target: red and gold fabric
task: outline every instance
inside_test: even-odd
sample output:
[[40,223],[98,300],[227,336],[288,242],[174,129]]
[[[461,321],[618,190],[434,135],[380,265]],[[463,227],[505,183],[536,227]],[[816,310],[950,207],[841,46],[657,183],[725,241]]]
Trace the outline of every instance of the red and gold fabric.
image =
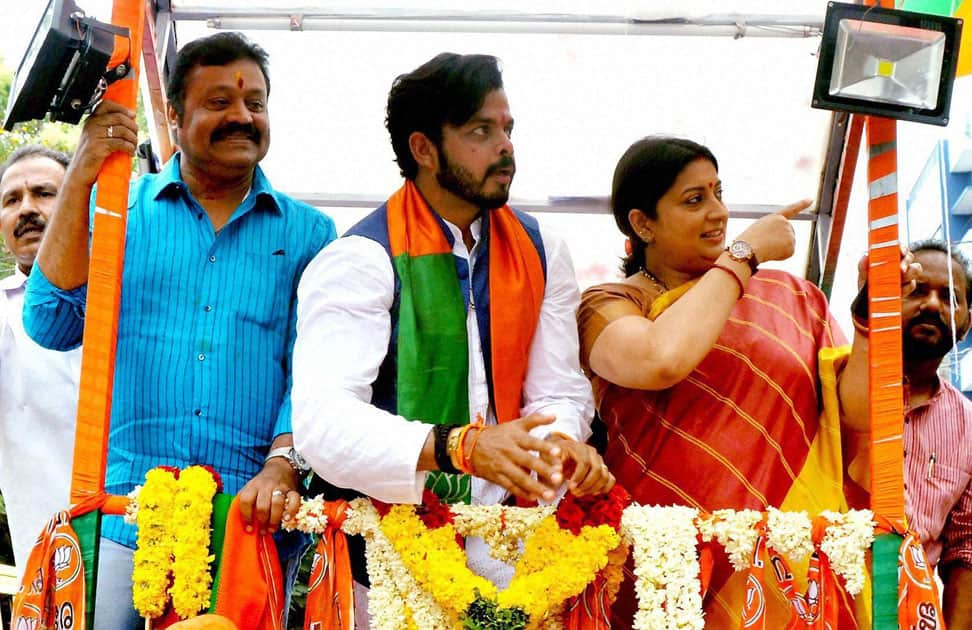
[[[845,510],[849,507],[844,492],[844,465],[836,392],[836,370],[847,351],[837,348],[846,342],[828,310],[825,296],[812,284],[780,271],[761,270],[748,284],[712,350],[683,382],[662,391],[629,390],[590,374],[587,357],[594,342],[609,322],[631,314],[653,319],[692,286],[684,285],[663,294],[622,283],[600,285],[585,292],[579,314],[582,364],[592,378],[596,405],[609,433],[605,460],[617,478],[641,504],[685,505],[707,511],[726,508],[764,510],[771,505],[787,511]],[[737,627],[745,603],[748,575],[734,572],[724,556],[717,554],[712,579],[705,601],[707,626]],[[769,588],[764,610],[767,627],[784,627],[791,617],[791,605],[782,591]],[[622,588],[616,609],[628,620],[636,606],[630,584]],[[806,564],[794,567],[798,589],[805,590]],[[863,602],[870,598],[867,590],[858,599]],[[854,617],[845,607],[842,619]]]

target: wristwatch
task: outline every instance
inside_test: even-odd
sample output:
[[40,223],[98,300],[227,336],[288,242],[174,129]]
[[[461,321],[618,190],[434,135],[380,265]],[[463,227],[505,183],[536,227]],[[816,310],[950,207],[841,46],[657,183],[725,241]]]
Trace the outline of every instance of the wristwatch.
[[282,446],[270,450],[264,460],[265,463],[271,459],[281,457],[285,459],[299,476],[302,477],[310,471],[310,466],[293,446]]
[[741,240],[734,240],[727,246],[726,251],[731,259],[736,262],[744,262],[748,264],[752,274],[757,273],[758,261],[750,244]]

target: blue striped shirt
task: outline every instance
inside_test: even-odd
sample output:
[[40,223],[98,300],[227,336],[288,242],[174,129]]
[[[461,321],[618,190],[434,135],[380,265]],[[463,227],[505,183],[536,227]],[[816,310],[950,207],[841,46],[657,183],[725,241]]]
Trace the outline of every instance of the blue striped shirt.
[[[218,234],[180,177],[178,155],[158,175],[146,175],[133,182],[130,193],[106,485],[108,493],[125,494],[144,479],[145,471],[159,465],[210,464],[221,474],[226,492],[235,493],[262,468],[264,457],[275,435],[291,432],[290,411],[291,353],[295,335],[297,284],[306,264],[336,236],[333,222],[324,213],[273,190],[260,168],[256,169],[250,193]],[[80,345],[82,336],[86,285],[67,292],[54,287],[35,264],[25,296],[24,321],[28,334],[45,347],[66,350]],[[134,546],[134,530],[115,518],[106,518],[102,534],[122,544]]]

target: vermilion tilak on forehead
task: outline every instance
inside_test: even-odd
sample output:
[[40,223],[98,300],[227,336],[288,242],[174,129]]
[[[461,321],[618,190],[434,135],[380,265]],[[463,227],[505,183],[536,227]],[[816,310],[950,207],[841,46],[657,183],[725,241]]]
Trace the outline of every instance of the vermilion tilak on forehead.
[[242,75],[240,71],[237,71],[235,77],[236,75],[236,82],[239,89],[241,90],[243,89],[245,84]]

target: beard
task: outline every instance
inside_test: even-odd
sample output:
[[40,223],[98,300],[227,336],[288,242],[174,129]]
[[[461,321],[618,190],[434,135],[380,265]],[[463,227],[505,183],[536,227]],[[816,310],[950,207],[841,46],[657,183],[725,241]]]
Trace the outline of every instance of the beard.
[[477,181],[473,174],[463,167],[452,163],[446,153],[440,149],[442,162],[439,170],[436,174],[437,183],[444,189],[483,210],[489,210],[501,207],[506,204],[509,198],[509,186],[501,187],[493,193],[484,192],[489,177],[500,169],[509,168],[515,169],[515,163],[513,157],[509,155],[503,155],[501,159],[487,168],[482,179]]
[[[950,351],[953,346],[951,330],[939,317],[931,315],[918,315],[904,326],[902,344],[903,355],[905,362],[912,361],[919,361],[933,359],[941,359]],[[923,324],[932,325],[939,331],[939,337],[936,342],[921,336],[915,336],[912,332],[915,327]]]

